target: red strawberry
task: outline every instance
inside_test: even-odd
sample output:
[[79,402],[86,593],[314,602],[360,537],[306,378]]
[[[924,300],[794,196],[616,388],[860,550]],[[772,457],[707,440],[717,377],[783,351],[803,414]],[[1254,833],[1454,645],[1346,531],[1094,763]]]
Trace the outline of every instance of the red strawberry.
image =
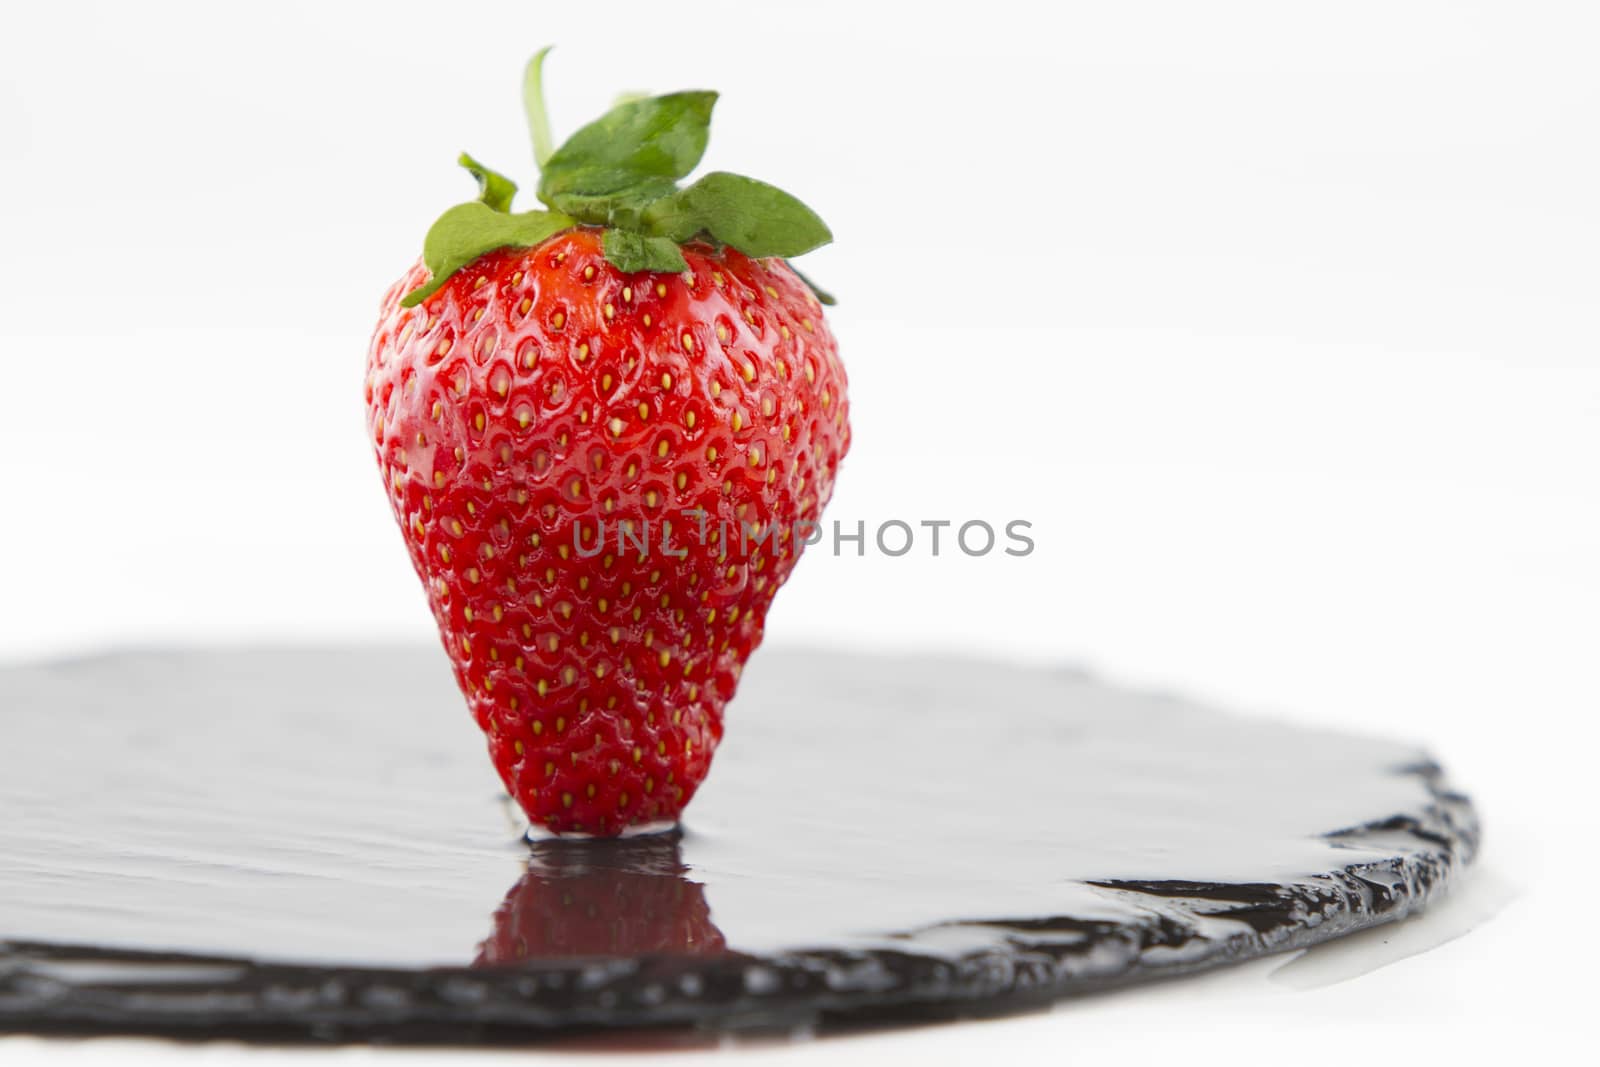
[[[783,260],[827,239],[826,227],[792,197],[749,179],[717,174],[677,190],[703,150],[712,94],[684,93],[621,104],[545,160],[540,196],[556,210],[509,214],[512,183],[462,157],[483,185],[482,199],[447,211],[429,234],[423,260],[389,290],[370,349],[366,394],[370,430],[387,490],[471,712],[487,734],[494,766],[531,821],[556,832],[618,833],[631,825],[676,819],[708,771],[742,667],[761,639],[765,613],[815,526],[849,442],[844,374],[817,295]],[[538,59],[529,68],[536,112]]]

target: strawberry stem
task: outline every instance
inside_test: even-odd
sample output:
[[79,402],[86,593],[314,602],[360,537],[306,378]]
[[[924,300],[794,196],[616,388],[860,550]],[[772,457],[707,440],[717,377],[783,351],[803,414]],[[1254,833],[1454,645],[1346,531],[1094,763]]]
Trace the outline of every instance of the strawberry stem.
[[528,122],[536,165],[542,170],[554,149],[542,88],[542,64],[551,46],[546,46],[532,57],[526,67],[523,88],[523,100]]

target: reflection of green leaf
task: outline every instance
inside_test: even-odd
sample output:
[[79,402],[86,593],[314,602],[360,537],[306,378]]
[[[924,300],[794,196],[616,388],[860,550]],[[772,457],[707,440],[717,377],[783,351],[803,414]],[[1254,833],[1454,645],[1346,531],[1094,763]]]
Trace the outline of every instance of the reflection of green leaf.
[[606,259],[620,270],[629,273],[640,271],[679,272],[687,269],[687,264],[677,244],[667,238],[648,236],[632,231],[617,229],[610,229],[605,232],[604,247]]
[[463,152],[458,159],[459,164],[470,172],[478,182],[480,191],[479,200],[495,211],[508,212],[517,189],[515,182],[479,163],[467,153]]
[[546,160],[539,188],[540,199],[551,205],[553,196],[563,193],[607,194],[650,179],[677,179],[690,173],[704,153],[709,133],[709,119],[718,94],[706,91],[686,91],[623,103],[577,131]]
[[792,195],[758,180],[724,172],[712,172],[686,188],[652,203],[644,212],[644,222],[648,232],[682,243],[702,232],[753,257],[797,256],[832,240],[830,230],[813,211]]
[[511,214],[498,211],[480,200],[457,205],[447,210],[431,227],[425,239],[423,259],[431,274],[430,281],[403,297],[401,306],[415,306],[442,287],[450,276],[485,253],[504,247],[531,247],[575,224],[574,220],[560,213],[539,211]]

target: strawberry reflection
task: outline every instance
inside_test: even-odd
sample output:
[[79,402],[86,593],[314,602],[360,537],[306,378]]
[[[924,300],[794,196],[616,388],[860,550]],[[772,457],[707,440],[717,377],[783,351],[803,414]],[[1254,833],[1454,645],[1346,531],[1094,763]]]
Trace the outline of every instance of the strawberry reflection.
[[685,877],[688,871],[681,858],[678,832],[623,839],[555,840],[533,843],[527,870],[494,913],[491,935],[479,945],[474,966],[491,967],[589,956],[632,956],[654,953],[705,955],[723,952],[726,945],[704,898],[704,886]]

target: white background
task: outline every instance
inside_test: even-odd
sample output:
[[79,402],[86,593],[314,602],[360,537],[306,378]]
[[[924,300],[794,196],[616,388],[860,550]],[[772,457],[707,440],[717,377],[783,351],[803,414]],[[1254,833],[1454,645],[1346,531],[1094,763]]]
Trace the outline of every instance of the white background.
[[[545,73],[558,137],[601,111],[619,90],[721,89],[708,166],[752,173],[797,192],[829,221],[838,240],[802,265],[842,299],[830,315],[850,375],[854,441],[829,518],[1031,520],[1039,549],[1028,558],[808,556],[770,616],[769,641],[946,648],[1080,663],[1131,684],[1179,689],[1243,709],[1424,739],[1478,798],[1489,826],[1484,871],[1511,899],[1499,917],[1461,940],[1355,980],[1307,992],[1235,975],[1093,1002],[1029,1019],[756,1050],[750,1056],[927,1056],[1029,1049],[1234,1055],[1240,1042],[1380,1041],[1386,1049],[1488,1046],[1567,1024],[1579,978],[1559,884],[1597,873],[1563,847],[1590,837],[1593,800],[1579,800],[1597,738],[1600,575],[1600,165],[1593,5],[1528,2],[799,4],[278,3],[5,5],[0,53],[0,660],[124,643],[431,639],[431,624],[363,440],[359,381],[379,295],[413,258],[434,215],[471,192],[453,157],[463,148],[533,184],[517,89],[526,54],[557,41]],[[125,1045],[47,1046],[0,1039],[0,1061],[50,1047],[64,1060],[118,1061]]]

